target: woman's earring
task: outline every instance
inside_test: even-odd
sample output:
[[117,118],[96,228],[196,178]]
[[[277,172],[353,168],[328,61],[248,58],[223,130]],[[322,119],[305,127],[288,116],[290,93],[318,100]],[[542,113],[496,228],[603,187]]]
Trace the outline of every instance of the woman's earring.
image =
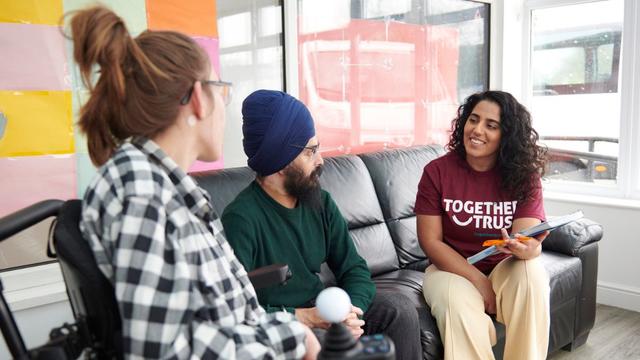
[[187,123],[190,127],[194,127],[196,124],[196,119],[194,115],[190,115],[187,119]]

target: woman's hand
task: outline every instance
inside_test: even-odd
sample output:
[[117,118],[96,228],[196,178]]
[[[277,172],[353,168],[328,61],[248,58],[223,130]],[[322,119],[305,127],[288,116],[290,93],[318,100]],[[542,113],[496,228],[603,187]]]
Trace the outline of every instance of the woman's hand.
[[317,338],[314,334],[309,327],[305,326],[305,344],[306,352],[302,360],[316,360],[317,356],[321,349],[321,346]]
[[503,239],[505,241],[504,245],[498,246],[499,251],[504,253],[511,254],[519,259],[526,260],[532,259],[540,255],[541,251],[541,242],[546,238],[549,233],[548,230],[532,238],[528,238],[518,233],[516,234],[514,239],[510,238],[507,230],[503,228],[501,231]]
[[479,291],[483,298],[485,308],[485,312],[489,314],[496,314],[496,296],[489,278],[483,275],[471,282],[477,289]]

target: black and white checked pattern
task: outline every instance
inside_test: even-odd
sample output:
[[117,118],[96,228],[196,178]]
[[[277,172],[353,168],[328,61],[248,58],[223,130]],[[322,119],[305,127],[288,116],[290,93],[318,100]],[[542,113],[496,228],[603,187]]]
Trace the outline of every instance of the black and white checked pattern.
[[102,166],[85,194],[80,227],[84,237],[89,241],[101,270],[114,285],[123,323],[124,350],[126,357],[132,359],[165,358],[282,359],[299,358],[304,354],[304,329],[289,313],[268,314],[259,306],[255,292],[244,269],[235,256],[222,231],[222,226],[209,201],[208,195],[151,140],[139,138],[122,145],[110,160]]

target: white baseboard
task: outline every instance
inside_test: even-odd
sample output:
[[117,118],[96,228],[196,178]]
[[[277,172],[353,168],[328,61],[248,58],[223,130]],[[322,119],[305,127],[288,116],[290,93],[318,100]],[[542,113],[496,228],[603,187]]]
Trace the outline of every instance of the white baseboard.
[[599,281],[597,283],[597,302],[603,304],[617,307],[638,312],[640,312],[640,289],[619,284]]

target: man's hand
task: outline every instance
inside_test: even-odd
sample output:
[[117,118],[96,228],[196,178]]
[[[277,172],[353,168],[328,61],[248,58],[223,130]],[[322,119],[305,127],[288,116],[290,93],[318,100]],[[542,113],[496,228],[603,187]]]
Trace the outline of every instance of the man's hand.
[[[295,315],[298,321],[311,328],[316,328],[327,329],[331,324],[327,322],[320,317],[316,307],[311,308],[299,308],[295,309]],[[362,327],[366,323],[358,317],[363,315],[363,311],[357,307],[352,306],[351,311],[347,315],[343,321],[343,323],[357,340],[364,332]]]
[[472,282],[473,284],[481,294],[483,298],[485,308],[485,312],[489,314],[496,314],[496,296],[489,278],[483,275],[476,280]]
[[311,328],[319,328],[326,329],[331,325],[320,317],[318,311],[316,307],[310,308],[295,308],[295,315],[296,319],[307,326]]
[[502,236],[505,241],[504,245],[498,247],[499,251],[504,253],[511,254],[519,259],[526,260],[532,259],[540,255],[541,251],[541,242],[546,238],[549,233],[548,231],[540,234],[535,237],[525,241],[521,241],[525,237],[520,234],[515,234],[515,239],[510,238],[507,231],[503,227],[502,232]]
[[358,317],[363,315],[363,311],[359,308],[352,305],[351,311],[346,317],[344,321],[343,319],[343,324],[350,330],[355,339],[358,339],[365,331],[361,328],[364,326],[365,322]]

